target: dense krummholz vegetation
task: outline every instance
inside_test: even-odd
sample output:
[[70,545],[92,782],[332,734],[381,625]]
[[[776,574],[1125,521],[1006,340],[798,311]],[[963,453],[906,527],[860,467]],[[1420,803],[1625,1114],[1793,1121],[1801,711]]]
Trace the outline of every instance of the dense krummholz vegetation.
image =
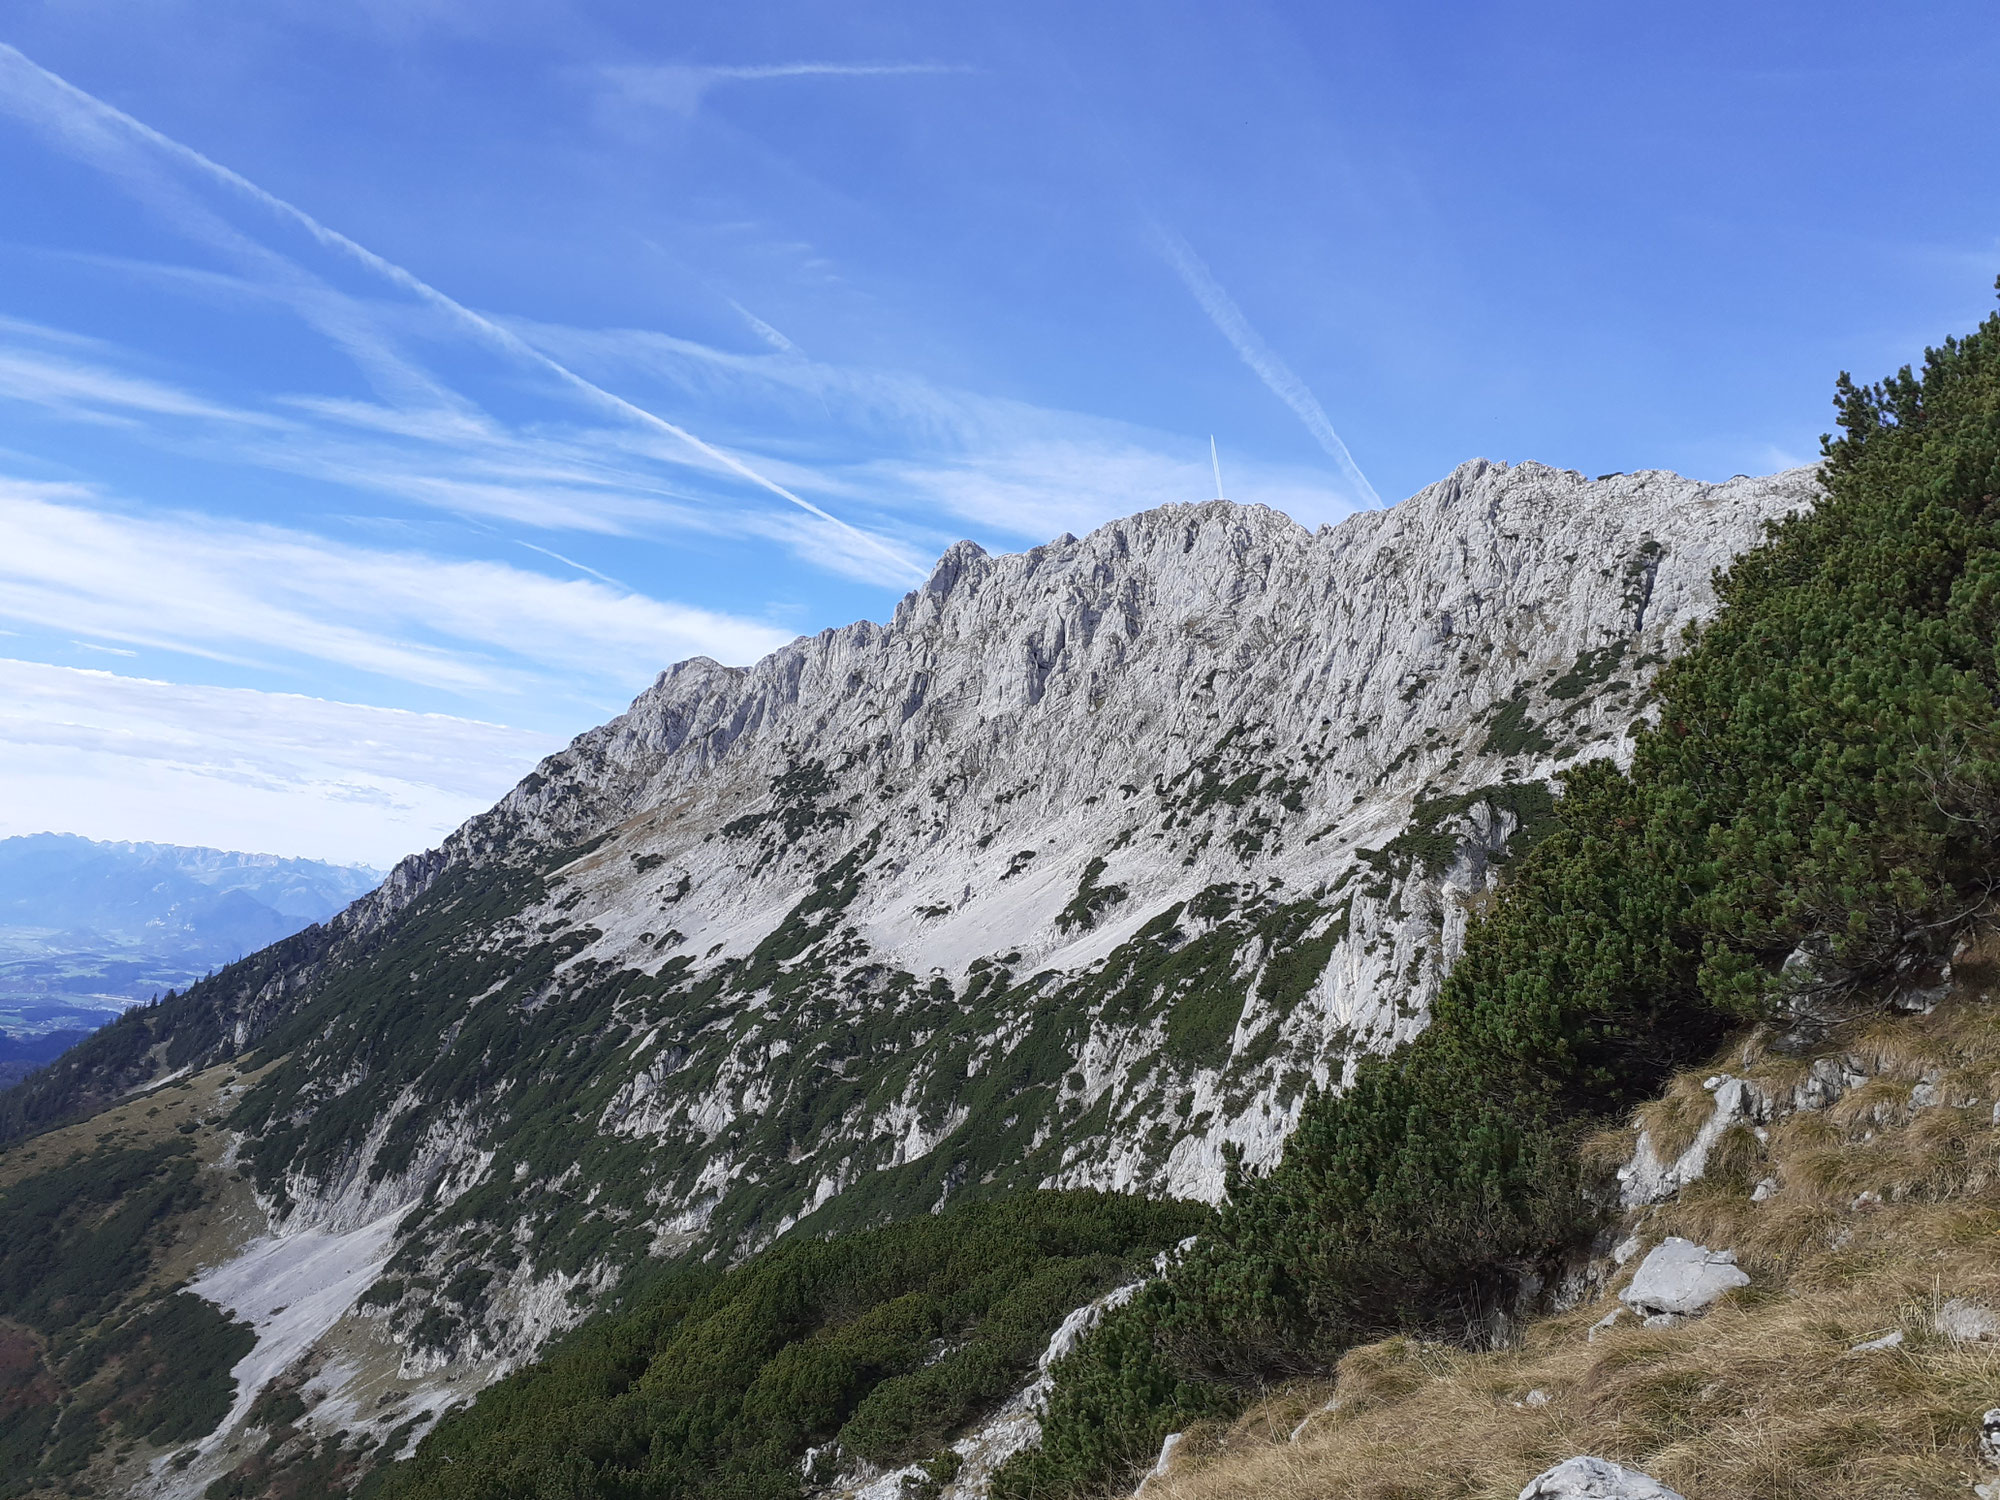
[[1606,1198],[1578,1161],[1579,1135],[1623,1113],[1744,1019],[1782,1012],[1808,991],[1897,982],[1935,966],[1993,894],[2000,811],[2000,316],[1876,386],[1838,380],[1839,435],[1824,442],[1824,504],[1780,526],[1720,582],[1721,613],[1656,681],[1657,708],[1628,775],[1600,762],[1567,774],[1553,832],[1523,861],[1491,913],[1475,925],[1423,1036],[1362,1068],[1350,1090],[1311,1101],[1276,1170],[1235,1184],[1218,1225],[1174,1274],[1114,1316],[1059,1369],[1042,1448],[1001,1471],[996,1500],[1059,1500],[1121,1483],[1156,1453],[1162,1437],[1271,1375],[1328,1369],[1346,1347],[1401,1330],[1489,1337],[1525,1274],[1550,1271],[1602,1223]]
[[1032,1192],[830,1239],[791,1238],[726,1274],[694,1266],[669,1271],[620,1312],[597,1319],[545,1360],[490,1389],[466,1412],[447,1418],[410,1462],[378,1472],[366,1493],[388,1500],[540,1500],[548,1496],[789,1497],[800,1493],[806,1449],[838,1440],[843,1453],[886,1466],[938,1460],[949,1435],[1026,1384],[1053,1331],[1073,1308],[1145,1272],[1157,1252],[1196,1232],[1211,1216],[1201,1206],[1096,1193]]

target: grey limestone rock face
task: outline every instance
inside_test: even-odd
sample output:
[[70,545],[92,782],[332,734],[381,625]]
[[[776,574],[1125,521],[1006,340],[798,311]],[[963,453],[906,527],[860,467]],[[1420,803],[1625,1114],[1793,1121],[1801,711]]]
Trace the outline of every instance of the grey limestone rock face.
[[1642,1316],[1679,1318],[1699,1314],[1727,1292],[1749,1284],[1751,1278],[1736,1265],[1733,1251],[1712,1251],[1680,1237],[1670,1237],[1648,1254],[1620,1298]]
[[[678,958],[706,967],[749,956],[840,857],[866,847],[858,892],[835,924],[874,965],[953,980],[1004,956],[1013,974],[1090,972],[1167,911],[1219,886],[1319,899],[1340,912],[1313,935],[1342,929],[1300,1004],[1246,1007],[1216,1064],[1170,1081],[1160,1071],[1160,1033],[1103,1026],[1076,1049],[1076,1103],[1108,1106],[1119,1126],[1048,1175],[1051,1183],[1217,1197],[1228,1143],[1254,1168],[1273,1162],[1296,1111],[1287,1074],[1337,1085],[1353,1058],[1415,1034],[1521,820],[1511,793],[1481,801],[1479,790],[1535,783],[1582,759],[1626,756],[1651,671],[1714,604],[1709,578],[1773,519],[1812,502],[1810,472],[1708,486],[1658,472],[1591,483],[1572,473],[1480,461],[1397,506],[1310,533],[1276,512],[1220,502],[1163,508],[1011,557],[958,544],[883,627],[866,622],[803,639],[742,671],[696,660],[670,670],[624,716],[578,740],[446,847],[459,860],[507,835],[551,843],[608,833],[607,842],[565,872],[562,919],[599,935],[575,960],[654,970]],[[652,1087],[605,1128],[651,1133],[686,1123],[690,1102]],[[950,1131],[944,1121],[907,1121],[905,1158],[933,1150]],[[1269,1060],[1257,1078],[1224,1077],[1260,1038]],[[1175,1143],[1154,1156],[1135,1141],[1165,1123]],[[1273,954],[1240,953],[1249,990]]]
[[1519,1500],[1684,1500],[1681,1496],[1647,1475],[1602,1458],[1580,1456],[1556,1465],[1533,1480],[1520,1493]]

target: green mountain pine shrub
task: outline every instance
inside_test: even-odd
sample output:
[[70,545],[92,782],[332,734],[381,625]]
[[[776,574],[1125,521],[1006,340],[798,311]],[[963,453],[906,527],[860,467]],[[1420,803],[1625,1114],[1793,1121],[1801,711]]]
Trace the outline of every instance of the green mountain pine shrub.
[[1027,1192],[831,1239],[790,1238],[726,1273],[686,1266],[667,1271],[623,1311],[597,1318],[546,1358],[484,1392],[469,1410],[447,1418],[408,1462],[378,1471],[363,1492],[373,1500],[501,1500],[548,1496],[797,1497],[806,1449],[838,1439],[845,1452],[886,1466],[936,1459],[948,1436],[1025,1385],[1052,1332],[1072,1309],[1143,1272],[1156,1251],[1196,1232],[1212,1215],[1199,1205],[1084,1192]]

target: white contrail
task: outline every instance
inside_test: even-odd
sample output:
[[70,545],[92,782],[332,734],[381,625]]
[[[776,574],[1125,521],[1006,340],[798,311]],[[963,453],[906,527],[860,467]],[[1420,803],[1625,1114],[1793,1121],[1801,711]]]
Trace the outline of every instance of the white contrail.
[[636,592],[623,582],[600,571],[551,549],[516,538],[516,545],[543,555],[629,594]]
[[129,129],[115,110],[71,107],[47,75],[9,48],[0,47],[0,110],[10,111],[50,137],[59,147],[120,181],[127,191],[191,238],[199,239],[257,270],[269,283],[259,290],[280,296],[303,321],[342,349],[365,373],[376,388],[403,402],[428,403],[464,415],[473,408],[428,373],[404,360],[375,330],[368,312],[283,255],[250,237],[197,199],[175,176],[138,157],[150,147],[143,130]]
[[779,352],[797,356],[803,354],[797,345],[772,325],[752,313],[732,298],[726,300],[760,338]]
[[963,65],[922,62],[854,64],[818,62],[796,62],[780,64],[713,66],[694,69],[705,76],[718,79],[762,79],[805,76],[881,76],[929,75],[971,72],[970,68]]
[[967,66],[932,62],[844,63],[802,61],[789,63],[750,65],[709,65],[673,64],[603,68],[602,74],[634,101],[665,107],[692,116],[699,107],[702,96],[716,83],[806,77],[885,77],[968,73],[975,70]]
[[1262,339],[1202,260],[1184,239],[1164,226],[1154,226],[1160,250],[1220,332],[1229,341],[1245,364],[1293,411],[1347,477],[1376,509],[1383,504],[1310,389]]
[[468,308],[396,264],[380,256],[237,173],[96,98],[44,68],[10,45],[0,42],[0,66],[51,89],[58,101],[120,126],[173,157],[194,166],[273,213],[301,227],[321,245],[344,254],[429,305],[500,350],[552,374],[591,403],[665,433],[742,478],[850,534],[906,572],[922,578],[925,573],[874,536],[838,518],[681,427],[597,385],[547,355],[501,325]]

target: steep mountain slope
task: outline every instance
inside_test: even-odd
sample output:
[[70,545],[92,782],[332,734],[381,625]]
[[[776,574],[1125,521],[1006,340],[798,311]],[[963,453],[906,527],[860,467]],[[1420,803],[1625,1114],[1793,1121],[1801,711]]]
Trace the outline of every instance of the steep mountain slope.
[[[745,671],[689,661],[350,910],[111,1030],[4,1100],[6,1128],[19,1134],[148,1082],[254,1051],[261,1070],[228,1119],[272,1229],[249,1253],[193,1285],[258,1328],[262,1361],[373,1340],[375,1369],[335,1361],[315,1377],[334,1421],[384,1432],[528,1355],[648,1256],[756,1248],[795,1224],[858,1225],[1023,1186],[1130,1188],[1213,1200],[1231,1152],[1270,1163],[1307,1089],[1419,1029],[1472,910],[1550,806],[1544,777],[1579,758],[1623,754],[1653,669],[1712,605],[1711,572],[1817,493],[1809,471],[1710,487],[1658,472],[1609,478],[1475,462],[1400,506],[1310,534],[1274,512],[1219,503],[1168,507],[1009,558],[960,543],[893,617],[800,640]],[[402,1385],[386,1416],[353,1396],[386,1358]],[[326,1269],[309,1298],[256,1295],[309,1261]]]

